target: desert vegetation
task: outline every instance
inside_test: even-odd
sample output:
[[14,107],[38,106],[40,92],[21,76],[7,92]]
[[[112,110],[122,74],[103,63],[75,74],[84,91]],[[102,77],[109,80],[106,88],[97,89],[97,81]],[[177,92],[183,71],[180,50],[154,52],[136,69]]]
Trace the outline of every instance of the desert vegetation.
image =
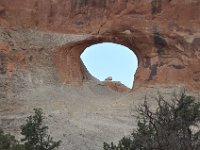
[[137,129],[133,131],[129,137],[123,137],[116,146],[113,142],[110,144],[104,142],[104,150],[200,150],[200,131],[199,127],[200,115],[200,103],[194,97],[186,95],[183,91],[180,96],[174,96],[170,102],[165,100],[161,95],[157,99],[157,109],[153,111],[150,107],[146,99],[142,106],[138,108],[137,123]]
[[[152,108],[148,103],[146,97],[143,104],[137,108],[137,114],[133,116],[138,120],[137,124],[137,128],[132,132],[130,136],[124,137],[116,144],[112,143],[103,143],[103,149],[106,150],[200,150],[200,131],[199,127],[200,117],[200,103],[195,97],[186,95],[184,91],[178,96],[174,96],[170,101],[165,99],[160,94],[156,100],[157,104],[156,110]],[[20,141],[16,139],[13,135],[4,133],[3,130],[0,130],[0,150],[56,150],[60,145],[61,141],[54,141],[52,137],[48,133],[48,126],[45,126],[43,122],[45,118],[42,109],[34,109],[34,114],[27,117],[25,124],[21,126],[21,133],[23,137]]]
[[48,134],[48,126],[42,125],[44,124],[43,121],[45,119],[42,109],[37,108],[39,109],[34,109],[35,114],[34,115],[30,115],[26,120],[26,124],[22,125],[21,128],[21,134],[25,137],[19,141],[15,139],[14,135],[6,134],[2,131],[4,130],[0,130],[0,150],[56,150],[59,146],[61,142],[62,141],[54,141],[52,137]]

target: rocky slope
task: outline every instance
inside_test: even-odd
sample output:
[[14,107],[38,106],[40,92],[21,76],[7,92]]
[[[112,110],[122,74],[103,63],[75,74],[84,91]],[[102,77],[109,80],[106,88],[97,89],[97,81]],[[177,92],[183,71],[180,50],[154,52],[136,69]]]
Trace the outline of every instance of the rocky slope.
[[[167,95],[174,90],[172,87],[186,87],[192,91],[199,93],[200,87],[200,0],[194,0],[86,0],[0,0],[0,126],[7,130],[17,133],[24,117],[28,115],[34,107],[41,107],[47,115],[51,131],[54,136],[63,140],[63,144],[61,149],[77,150],[78,149],[101,149],[101,145],[103,141],[114,141],[130,131],[134,123],[130,117],[130,104],[134,106],[140,103],[146,94],[152,93],[149,95],[154,96],[158,89]],[[135,82],[131,93],[118,93],[110,89],[103,84],[93,78],[88,72],[80,58],[81,53],[90,45],[103,42],[115,42],[129,47],[137,56],[139,60],[139,66],[135,76]]]

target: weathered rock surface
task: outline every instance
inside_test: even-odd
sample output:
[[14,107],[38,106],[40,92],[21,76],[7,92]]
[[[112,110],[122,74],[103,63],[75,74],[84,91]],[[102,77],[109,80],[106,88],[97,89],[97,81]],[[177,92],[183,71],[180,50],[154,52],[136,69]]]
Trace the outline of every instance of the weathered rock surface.
[[[101,42],[114,42],[122,44],[128,47],[134,51],[138,57],[139,61],[139,67],[136,75],[135,86],[138,87],[156,84],[184,84],[195,90],[200,90],[200,76],[199,72],[200,56],[200,30],[199,26],[200,22],[200,2],[197,0],[184,1],[180,0],[153,0],[149,1],[143,0],[139,1],[135,0],[83,0],[36,0],[32,1],[28,0],[1,0],[0,5],[0,20],[1,26],[7,29],[18,28],[28,28],[33,30],[39,30],[57,32],[80,35],[90,35],[89,37],[78,41],[68,42],[64,42],[58,46],[63,46],[57,50],[55,58],[55,65],[59,71],[61,80],[66,83],[71,83],[75,81],[81,83],[83,79],[87,79],[82,69],[82,64],[79,57],[86,47],[93,44]],[[42,37],[44,38],[51,38],[50,37]]]
[[130,89],[119,81],[113,81],[113,80],[112,76],[110,76],[106,78],[102,83],[102,85],[104,85],[110,88],[115,91],[120,92],[126,92],[126,93],[131,91],[131,89]]
[[126,92],[126,93],[131,91],[131,89],[130,89],[126,86],[120,82],[118,81],[103,81],[102,83],[108,87],[114,90],[115,91],[124,93],[122,92]]
[[[17,133],[22,119],[35,107],[41,107],[47,115],[51,131],[57,138],[61,138],[63,142],[61,149],[78,150],[93,149],[102,149],[102,141],[113,141],[117,140],[132,129],[132,123],[130,117],[130,106],[134,98],[134,106],[140,103],[148,92],[154,96],[158,88],[168,94],[172,92],[171,88],[184,86],[194,91],[199,92],[200,88],[200,0],[194,0],[85,0],[0,0],[0,126],[7,130]],[[134,88],[130,94],[118,93],[108,88],[90,75],[80,58],[81,53],[90,45],[102,42],[113,42],[121,44],[130,48],[137,56],[139,60],[139,66],[135,76]]]

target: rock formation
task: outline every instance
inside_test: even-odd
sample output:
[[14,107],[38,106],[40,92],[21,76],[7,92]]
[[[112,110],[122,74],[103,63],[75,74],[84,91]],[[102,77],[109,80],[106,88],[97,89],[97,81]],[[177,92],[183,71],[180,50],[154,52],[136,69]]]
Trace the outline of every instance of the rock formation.
[[[18,30],[22,29],[40,30],[48,32],[55,32],[65,34],[71,34],[87,36],[87,38],[78,41],[66,42],[61,45],[56,45],[62,47],[55,50],[55,66],[59,70],[61,79],[67,83],[71,83],[75,81],[80,83],[82,80],[87,78],[81,70],[82,66],[79,57],[86,47],[96,43],[105,42],[112,42],[119,43],[128,47],[133,50],[138,57],[139,61],[139,68],[136,74],[135,86],[137,87],[158,84],[184,84],[194,89],[199,90],[200,86],[199,81],[199,55],[200,33],[199,29],[200,19],[199,13],[200,5],[198,0],[185,1],[179,0],[155,0],[149,1],[143,0],[139,1],[135,0],[119,0],[115,1],[111,0],[49,0],[36,0],[32,1],[28,0],[1,0],[0,5],[0,22],[2,27],[7,30]],[[21,49],[17,49],[18,53],[23,53]],[[60,60],[68,58],[68,62]],[[62,68],[63,62],[65,66],[66,70]],[[7,44],[12,47],[16,46]],[[69,67],[74,63],[73,67]],[[8,43],[3,43],[4,46]]]
[[126,86],[120,82],[118,81],[103,81],[104,85],[114,90],[114,91],[121,92],[126,92],[126,93],[130,91],[132,89],[130,89]]
[[104,85],[114,90],[114,91],[121,92],[129,92],[130,90],[130,89],[119,81],[113,81],[112,76],[107,77],[103,82],[102,81],[103,85]]
[[[86,47],[96,43],[105,42],[112,42],[119,43],[128,47],[133,50],[138,57],[139,61],[139,68],[136,74],[135,86],[137,87],[158,84],[184,84],[199,91],[200,87],[199,61],[200,55],[199,49],[200,39],[200,33],[199,29],[200,19],[199,13],[200,5],[198,0],[185,1],[179,0],[155,0],[149,1],[143,0],[139,1],[133,0],[120,0],[116,1],[110,0],[49,0],[36,0],[32,1],[28,0],[1,0],[0,5],[0,20],[1,26],[9,32],[13,30],[27,29],[68,34],[82,35],[88,37],[81,40],[63,43],[62,45],[56,45],[62,48],[54,48],[55,54],[55,68],[58,69],[60,78],[66,83],[79,82],[87,78],[82,70],[82,65],[79,57]],[[8,45],[13,48],[16,45],[11,45],[5,41],[2,46]],[[24,50],[16,48],[16,51],[22,55]],[[61,67],[65,64],[65,68]],[[4,72],[2,67],[1,71]]]
[[[58,137],[62,137],[64,141],[68,137],[72,137],[63,144],[69,146],[65,149],[100,149],[103,140],[116,139],[128,131],[123,131],[124,127],[130,130],[131,124],[127,109],[128,105],[131,104],[131,98],[121,98],[121,95],[103,86],[97,88],[96,80],[89,73],[80,58],[80,56],[87,47],[93,44],[104,42],[112,42],[124,45],[131,49],[137,55],[139,62],[139,66],[135,76],[134,86],[131,92],[134,92],[134,89],[140,93],[142,89],[148,92],[147,88],[185,86],[194,91],[200,91],[200,0],[80,0],[0,0],[0,114],[1,118],[0,124],[4,127],[9,127],[17,126],[21,123],[20,120],[35,107],[41,106],[51,116],[48,122],[52,123],[52,132]],[[62,129],[68,134],[66,135],[56,128],[64,124],[69,126]],[[87,142],[91,144],[89,148],[82,145]],[[94,136],[98,144],[92,142]],[[97,123],[101,119],[101,125]],[[79,143],[75,143],[78,137]],[[121,129],[119,134],[115,133]],[[142,91],[141,95],[146,94]],[[101,133],[108,133],[104,135]]]

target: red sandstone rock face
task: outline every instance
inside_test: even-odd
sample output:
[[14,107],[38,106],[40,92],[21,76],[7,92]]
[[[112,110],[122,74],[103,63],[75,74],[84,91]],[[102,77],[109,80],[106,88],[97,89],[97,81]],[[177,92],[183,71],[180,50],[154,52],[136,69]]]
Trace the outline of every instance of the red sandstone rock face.
[[103,83],[107,86],[115,91],[123,93],[125,92],[126,93],[131,91],[131,89],[130,89],[120,82],[116,81],[104,81]]
[[[9,30],[27,28],[34,30],[39,30],[80,35],[89,35],[89,38],[84,39],[77,42],[68,42],[64,43],[51,54],[52,60],[47,63],[44,60],[40,62],[34,62],[39,65],[53,63],[54,68],[58,71],[58,78],[65,83],[81,83],[85,80],[89,79],[88,74],[85,70],[80,59],[80,55],[86,47],[99,42],[115,42],[126,46],[133,50],[138,57],[139,61],[139,67],[135,76],[135,87],[158,85],[179,84],[185,85],[195,90],[200,90],[200,10],[200,0],[152,0],[148,1],[144,0],[58,0],[0,0],[0,24],[4,29]],[[23,51],[19,50],[15,60],[9,58],[17,52],[6,54],[9,48],[5,48],[7,44],[3,43],[0,53],[7,61],[1,59],[1,71],[6,69],[16,71],[15,63],[18,59],[23,65],[26,61],[23,57]],[[34,53],[33,57],[39,57],[39,55],[29,49],[29,52],[26,52],[25,57]],[[29,63],[29,66],[34,66],[34,63]],[[8,44],[8,47],[14,47]],[[45,52],[40,54],[45,55]]]

